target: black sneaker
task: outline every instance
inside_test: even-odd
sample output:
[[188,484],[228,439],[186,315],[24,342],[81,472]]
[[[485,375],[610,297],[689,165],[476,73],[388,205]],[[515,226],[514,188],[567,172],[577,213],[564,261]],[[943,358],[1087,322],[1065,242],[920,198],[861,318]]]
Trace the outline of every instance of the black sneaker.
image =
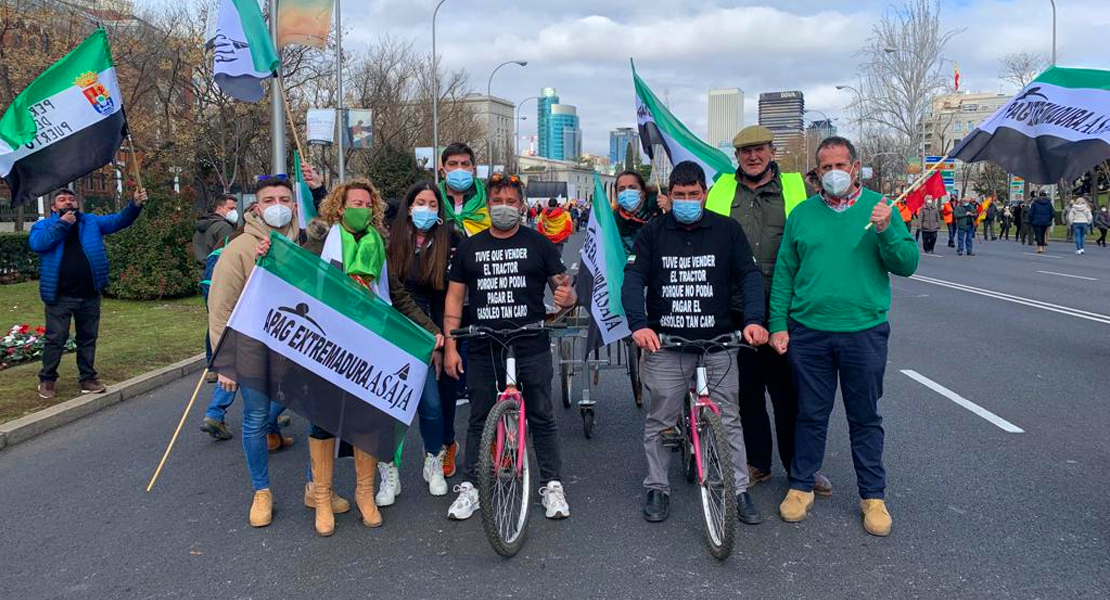
[[233,434],[228,429],[225,423],[208,417],[205,417],[199,430],[208,434],[213,438],[219,441],[229,440],[233,438]]
[[646,521],[651,522],[661,522],[666,520],[669,515],[669,496],[661,491],[652,489],[647,491],[645,498],[643,509],[643,516]]
[[762,523],[762,515],[748,491],[737,494],[737,511],[739,520],[743,523],[751,525]]

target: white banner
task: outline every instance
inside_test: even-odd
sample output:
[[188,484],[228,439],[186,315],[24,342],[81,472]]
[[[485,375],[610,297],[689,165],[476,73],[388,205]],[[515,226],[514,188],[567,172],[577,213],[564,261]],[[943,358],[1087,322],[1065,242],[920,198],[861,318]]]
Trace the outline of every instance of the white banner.
[[307,114],[307,142],[311,144],[320,144],[329,145],[334,141],[336,109],[326,109],[310,108]]

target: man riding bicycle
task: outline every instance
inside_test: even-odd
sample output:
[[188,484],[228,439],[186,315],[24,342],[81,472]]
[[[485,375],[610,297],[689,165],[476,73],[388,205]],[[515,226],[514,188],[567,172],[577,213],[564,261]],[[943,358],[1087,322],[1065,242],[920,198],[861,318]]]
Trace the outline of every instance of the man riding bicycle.
[[[679,420],[687,391],[692,387],[697,354],[660,348],[659,334],[673,334],[692,339],[707,340],[736,330],[734,319],[742,305],[744,341],[753,346],[765,343],[769,335],[763,324],[765,316],[763,280],[742,227],[732,219],[704,210],[706,191],[704,170],[694,162],[684,161],[674,167],[670,179],[672,211],[647,223],[636,238],[625,272],[622,300],[634,342],[645,351],[641,372],[648,399],[644,436],[644,447],[648,468],[643,515],[648,522],[662,522],[669,515],[668,450],[663,443],[663,433]],[[705,354],[711,392],[718,401],[732,456],[739,518],[744,523],[757,524],[763,519],[748,492],[747,462],[738,404],[737,351],[723,349]]]
[[[557,308],[572,307],[578,300],[565,275],[566,270],[554,244],[537,231],[520,227],[524,202],[524,187],[518,176],[496,173],[487,184],[491,228],[461,241],[451,265],[444,317],[444,331],[460,328],[464,297],[470,297],[467,308],[468,324],[499,329],[510,329],[543,321],[546,313],[544,301],[545,286],[550,286]],[[517,385],[527,398],[527,418],[542,481],[548,482],[541,492],[547,518],[567,518],[569,510],[560,480],[561,459],[556,424],[549,395],[553,370],[549,339],[546,332],[512,339],[516,353]],[[468,519],[479,507],[478,492],[473,483],[478,481],[479,444],[485,421],[498,396],[498,385],[505,385],[503,340],[471,339],[467,348],[467,383],[471,408],[466,443],[464,481],[454,489],[460,494],[448,510],[448,517],[454,520]],[[445,346],[444,368],[450,376],[457,379],[465,369],[455,341],[449,338]]]

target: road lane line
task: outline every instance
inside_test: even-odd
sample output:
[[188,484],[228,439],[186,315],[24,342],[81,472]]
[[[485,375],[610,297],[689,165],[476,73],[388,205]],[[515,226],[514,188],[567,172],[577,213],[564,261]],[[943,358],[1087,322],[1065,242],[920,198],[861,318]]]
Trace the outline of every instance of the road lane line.
[[1042,254],[1035,253],[1031,252],[1023,252],[1023,254],[1033,256],[1037,256],[1041,257],[1058,259],[1063,257],[1054,255]]
[[980,288],[919,275],[912,275],[910,279],[970,293],[1003,300],[1014,303],[1087,320],[1110,325],[1110,315],[1101,314],[1074,308],[1068,307]]
[[955,392],[913,370],[901,370],[902,373],[982,418],[1009,433],[1024,433],[1024,430],[971,401],[964,398]]
[[943,258],[943,255],[932,254],[926,253],[919,253],[920,256],[924,257],[939,258]]
[[1098,279],[1090,277],[1074,275],[1070,274],[1048,271],[1038,270],[1037,273],[1040,273],[1054,275],[1072,278],[1093,281],[1097,281]]

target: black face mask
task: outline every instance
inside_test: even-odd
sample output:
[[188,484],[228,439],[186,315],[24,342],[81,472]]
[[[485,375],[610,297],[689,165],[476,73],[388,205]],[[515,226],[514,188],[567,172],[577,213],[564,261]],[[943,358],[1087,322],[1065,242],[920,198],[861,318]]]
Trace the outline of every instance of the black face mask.
[[749,174],[741,168],[740,171],[742,177],[747,181],[753,182],[758,182],[762,180],[771,169],[773,162],[769,162],[763,171],[754,176]]

